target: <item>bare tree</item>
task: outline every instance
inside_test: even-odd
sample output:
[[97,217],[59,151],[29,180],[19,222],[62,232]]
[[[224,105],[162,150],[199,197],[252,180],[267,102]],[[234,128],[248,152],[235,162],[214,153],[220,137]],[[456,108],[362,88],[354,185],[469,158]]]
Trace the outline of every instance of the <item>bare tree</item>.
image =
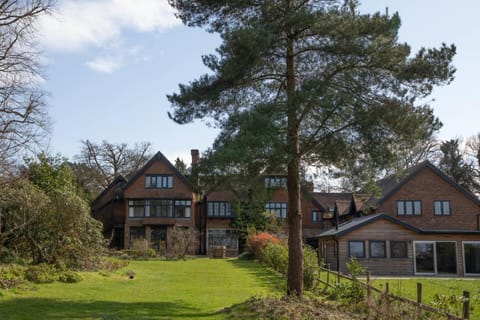
[[3,174],[8,172],[20,151],[32,149],[40,144],[48,133],[51,124],[47,115],[45,101],[45,92],[40,88],[41,72],[39,54],[35,41],[36,30],[35,23],[40,16],[47,14],[52,7],[54,0],[1,0],[0,5],[0,168]]
[[122,175],[128,178],[145,164],[151,156],[150,151],[151,143],[147,142],[136,143],[131,149],[126,143],[121,143],[117,144],[106,141],[105,140],[98,144],[85,139],[82,143],[82,148],[80,154],[75,157],[78,162],[92,169],[97,173],[95,178],[97,185],[103,188],[107,187],[118,175]]

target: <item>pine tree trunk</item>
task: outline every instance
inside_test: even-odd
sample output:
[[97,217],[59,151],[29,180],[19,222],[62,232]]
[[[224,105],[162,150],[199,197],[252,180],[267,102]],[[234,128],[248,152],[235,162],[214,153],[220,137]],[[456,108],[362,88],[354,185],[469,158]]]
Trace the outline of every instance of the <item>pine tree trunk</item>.
[[286,57],[287,103],[287,111],[288,121],[287,138],[288,174],[287,178],[288,196],[288,216],[289,236],[288,240],[289,256],[287,283],[287,295],[294,295],[301,296],[303,293],[303,262],[302,239],[302,219],[300,193],[300,176],[299,178],[300,166],[299,135],[299,126],[294,98],[295,92],[295,74],[293,40],[288,34],[287,52]]

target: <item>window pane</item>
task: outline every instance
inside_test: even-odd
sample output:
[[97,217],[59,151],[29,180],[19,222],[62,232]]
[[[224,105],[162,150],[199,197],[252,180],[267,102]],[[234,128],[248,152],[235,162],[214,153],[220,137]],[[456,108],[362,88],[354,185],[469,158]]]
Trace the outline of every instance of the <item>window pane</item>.
[[405,211],[406,215],[412,215],[413,213],[413,205],[412,201],[405,201]]
[[384,258],[386,250],[385,249],[385,242],[383,241],[370,241],[370,257],[373,258]]
[[358,257],[360,258],[365,256],[364,243],[363,241],[350,241],[349,244],[349,255],[352,257]]
[[450,201],[443,201],[443,214],[446,215],[450,215]]
[[464,243],[464,249],[465,269],[465,273],[470,274],[480,274],[480,242],[476,242],[478,243]]
[[416,273],[435,273],[434,266],[434,243],[415,243],[415,255]]
[[435,242],[436,249],[437,271],[440,274],[457,274],[456,248],[456,242]]
[[390,244],[390,249],[391,253],[390,254],[391,258],[406,258],[407,256],[407,242],[403,241],[391,241]]
[[413,202],[414,206],[414,214],[417,215],[421,215],[421,201],[415,201]]
[[405,213],[405,203],[402,201],[397,201],[397,214],[400,215],[404,215]]
[[434,201],[434,214],[437,215],[441,215],[442,213],[442,202],[440,201]]

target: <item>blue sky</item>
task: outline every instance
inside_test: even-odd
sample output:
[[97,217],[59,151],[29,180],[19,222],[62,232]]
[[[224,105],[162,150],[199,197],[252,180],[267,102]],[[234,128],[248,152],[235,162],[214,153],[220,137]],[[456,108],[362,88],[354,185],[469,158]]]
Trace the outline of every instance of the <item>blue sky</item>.
[[[195,148],[203,151],[209,147],[218,132],[201,121],[187,125],[178,125],[169,120],[166,113],[171,109],[165,95],[176,91],[179,83],[187,83],[208,71],[202,64],[201,55],[213,52],[220,43],[219,38],[200,29],[187,28],[174,18],[173,12],[165,0],[58,0],[56,9],[52,15],[41,20],[39,26],[41,47],[45,53],[45,88],[50,94],[48,99],[49,111],[53,121],[53,128],[49,147],[50,151],[71,158],[79,152],[82,140],[135,143],[148,140],[153,146],[152,152],[161,151],[172,161],[178,156],[190,162],[190,149]],[[456,44],[458,53],[453,62],[457,68],[456,80],[449,86],[436,89],[431,98],[435,100],[430,103],[444,125],[439,135],[441,139],[470,136],[480,132],[478,121],[480,117],[479,99],[476,94],[478,76],[480,72],[478,31],[480,31],[479,4],[476,0],[463,0],[461,4],[445,0],[399,0],[395,1],[373,0],[363,0],[360,7],[363,12],[385,11],[387,6],[390,13],[398,11],[402,20],[399,41],[409,43],[415,52],[422,46],[428,47],[439,46],[442,42]]]

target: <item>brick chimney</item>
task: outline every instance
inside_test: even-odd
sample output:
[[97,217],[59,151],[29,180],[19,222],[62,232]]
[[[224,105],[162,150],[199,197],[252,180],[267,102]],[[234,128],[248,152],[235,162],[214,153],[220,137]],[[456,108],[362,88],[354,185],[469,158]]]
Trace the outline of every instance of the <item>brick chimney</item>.
[[198,165],[199,159],[200,158],[199,151],[198,149],[191,149],[191,166],[194,167]]

